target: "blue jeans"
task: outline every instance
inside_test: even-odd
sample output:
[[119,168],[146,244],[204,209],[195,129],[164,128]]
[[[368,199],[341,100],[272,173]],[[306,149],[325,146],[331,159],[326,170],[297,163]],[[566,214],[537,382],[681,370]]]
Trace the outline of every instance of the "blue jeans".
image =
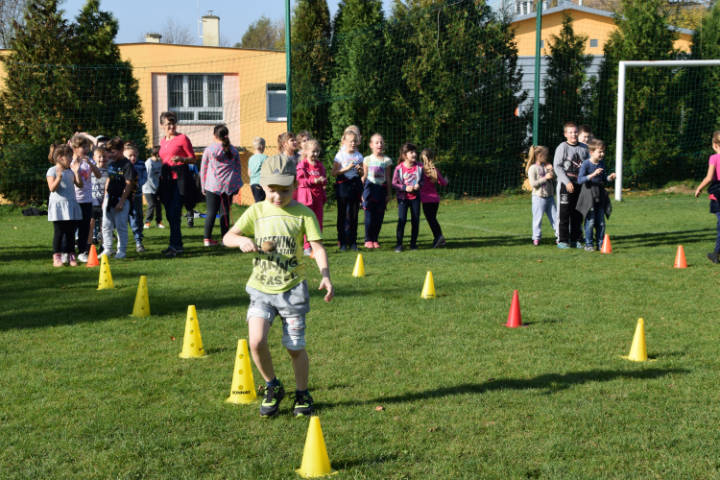
[[411,248],[415,248],[416,246],[419,230],[419,221],[421,204],[419,195],[414,199],[398,199],[398,220],[396,234],[396,245],[402,245],[403,243],[404,231],[407,220],[407,210],[410,209],[411,215],[411,240],[410,244]]
[[554,197],[541,197],[533,195],[532,198],[532,240],[540,240],[542,232],[541,228],[542,226],[543,215],[546,215],[555,234],[557,226],[557,211]]
[[134,236],[135,243],[142,242],[143,238],[143,204],[141,195],[135,195],[132,200],[132,204],[133,208],[128,217],[129,223]]
[[[600,208],[592,208],[587,214],[585,221],[585,242],[586,246],[594,246],[599,248],[603,241],[605,230],[605,226],[604,209]],[[593,241],[593,228],[596,233],[596,242]]]
[[184,203],[184,198],[180,194],[176,180],[171,183],[170,191],[164,197],[164,205],[170,230],[170,235],[169,246],[177,250],[183,247],[181,228],[181,214]]
[[365,242],[377,242],[383,222],[386,209],[387,186],[383,185],[378,185],[366,181],[363,192],[365,233]]

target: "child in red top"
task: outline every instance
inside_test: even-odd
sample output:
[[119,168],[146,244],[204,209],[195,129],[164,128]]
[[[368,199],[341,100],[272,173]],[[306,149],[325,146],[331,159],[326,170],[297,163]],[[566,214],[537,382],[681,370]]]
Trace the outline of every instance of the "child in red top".
[[[323,227],[323,210],[326,199],[326,195],[325,190],[327,183],[326,171],[321,161],[319,161],[320,149],[319,143],[314,139],[309,139],[304,142],[304,147],[301,153],[301,160],[297,166],[296,177],[297,181],[296,200],[302,204],[308,206],[316,215],[321,231]],[[304,255],[308,256],[312,254],[310,244],[305,237],[304,242]]]
[[712,141],[712,148],[715,153],[709,157],[707,174],[695,191],[695,197],[697,198],[705,187],[710,185],[708,192],[710,195],[711,205],[710,212],[716,214],[717,218],[717,234],[716,243],[714,251],[707,254],[708,259],[712,262],[716,264],[720,262],[720,190],[720,164],[720,130],[713,132]]
[[394,171],[392,185],[397,190],[398,210],[398,221],[396,233],[396,243],[395,252],[403,252],[403,239],[408,207],[411,211],[411,237],[410,250],[417,250],[417,239],[419,231],[420,201],[420,191],[423,180],[423,167],[417,163],[417,148],[412,143],[404,143],[400,149],[399,162]]

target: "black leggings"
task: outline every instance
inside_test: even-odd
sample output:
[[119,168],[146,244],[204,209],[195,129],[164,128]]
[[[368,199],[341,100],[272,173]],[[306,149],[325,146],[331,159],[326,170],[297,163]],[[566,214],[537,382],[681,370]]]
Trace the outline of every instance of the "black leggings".
[[411,248],[415,248],[416,246],[419,230],[420,205],[421,205],[420,198],[416,197],[415,199],[398,199],[398,219],[396,235],[396,245],[402,245],[403,241],[405,225],[407,221],[407,210],[410,209],[411,213],[411,240],[410,244]]
[[82,219],[77,222],[78,242],[78,253],[88,253],[89,248],[88,241],[90,222],[92,215],[92,202],[88,203],[79,203],[82,214]]
[[53,253],[75,253],[75,231],[78,221],[74,220],[68,220],[66,221],[54,221],[53,224],[54,228],[53,247]]
[[210,192],[206,192],[206,201],[207,213],[205,218],[204,231],[204,238],[208,239],[212,239],[212,232],[218,210],[220,213],[220,224],[221,236],[225,235],[229,229],[230,217],[230,211],[232,195],[223,193],[224,194],[218,194]]
[[439,206],[439,203],[422,203],[423,212],[433,234],[434,240],[437,240],[442,234],[442,230],[438,221],[437,220],[437,214]]

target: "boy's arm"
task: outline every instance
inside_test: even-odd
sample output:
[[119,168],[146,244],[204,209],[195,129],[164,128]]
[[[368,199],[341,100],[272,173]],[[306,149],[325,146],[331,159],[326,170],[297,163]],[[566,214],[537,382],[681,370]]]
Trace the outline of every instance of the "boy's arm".
[[325,302],[330,302],[334,296],[334,287],[332,284],[330,277],[329,267],[327,254],[322,243],[318,241],[310,241],[310,243],[315,259],[322,276],[318,289],[322,291],[323,287],[326,291],[324,298]]
[[253,239],[243,235],[243,233],[237,226],[233,226],[225,235],[223,238],[223,243],[226,247],[235,248],[240,248],[245,253],[254,252],[258,250]]
[[562,164],[565,154],[565,142],[562,142],[556,149],[554,157],[553,166],[558,179],[563,185],[572,184],[570,180],[567,176]]

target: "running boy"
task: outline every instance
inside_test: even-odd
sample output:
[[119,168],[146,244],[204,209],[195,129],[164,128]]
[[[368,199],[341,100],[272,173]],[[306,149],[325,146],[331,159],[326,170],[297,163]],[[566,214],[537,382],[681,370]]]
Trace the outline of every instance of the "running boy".
[[313,411],[313,400],[308,391],[309,360],[305,347],[305,316],[309,309],[308,283],[303,279],[303,235],[307,236],[322,276],[318,289],[326,289],[325,301],[329,303],[335,292],[331,282],[327,255],[322,243],[318,222],[312,210],[292,199],[297,184],[295,162],[286,155],[273,155],[262,163],[260,181],[267,198],[250,206],[222,239],[226,247],[239,247],[244,253],[256,252],[253,262],[253,270],[245,288],[251,298],[247,314],[249,344],[254,362],[266,382],[265,396],[260,406],[260,416],[269,417],[278,414],[279,404],[285,394],[283,384],[276,378],[268,342],[268,333],[274,319],[279,315],[283,324],[282,342],[291,357],[295,377],[296,389],[293,410],[295,416],[311,415]]

